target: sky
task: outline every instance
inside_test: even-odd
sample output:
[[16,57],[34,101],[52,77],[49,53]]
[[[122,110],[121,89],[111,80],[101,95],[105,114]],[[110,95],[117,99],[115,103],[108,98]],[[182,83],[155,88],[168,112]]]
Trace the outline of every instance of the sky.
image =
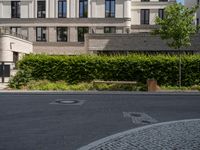
[[177,2],[179,2],[183,3],[184,0],[177,0]]

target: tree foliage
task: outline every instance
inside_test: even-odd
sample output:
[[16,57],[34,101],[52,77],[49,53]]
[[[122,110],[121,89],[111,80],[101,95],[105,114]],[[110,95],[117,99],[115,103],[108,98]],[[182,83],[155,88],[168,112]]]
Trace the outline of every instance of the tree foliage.
[[160,35],[160,36],[163,40],[167,40],[167,42],[168,46],[172,48],[179,49],[183,47],[187,47],[191,45],[191,35],[195,34],[197,31],[199,27],[198,27],[194,24],[194,20],[195,14],[199,6],[195,6],[191,8],[188,8],[179,3],[171,5],[170,5],[165,8],[164,13],[164,18],[157,17],[155,21],[156,24],[160,26],[160,28],[153,31],[155,35]]

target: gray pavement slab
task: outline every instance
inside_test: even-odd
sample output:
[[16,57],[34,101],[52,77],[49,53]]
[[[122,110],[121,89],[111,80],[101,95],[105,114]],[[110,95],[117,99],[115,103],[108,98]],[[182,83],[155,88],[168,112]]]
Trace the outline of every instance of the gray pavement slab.
[[192,120],[187,120],[168,122],[160,123],[146,126],[137,128],[116,134],[94,142],[88,145],[78,149],[79,150],[199,150],[200,148],[200,119],[196,119]]

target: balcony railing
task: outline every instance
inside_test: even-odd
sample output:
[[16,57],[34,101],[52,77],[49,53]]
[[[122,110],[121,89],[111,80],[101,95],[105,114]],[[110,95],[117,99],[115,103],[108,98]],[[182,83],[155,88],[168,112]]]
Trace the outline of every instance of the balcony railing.
[[10,35],[21,39],[28,40],[28,37],[21,34],[19,34],[8,29],[2,28],[0,28],[0,35]]

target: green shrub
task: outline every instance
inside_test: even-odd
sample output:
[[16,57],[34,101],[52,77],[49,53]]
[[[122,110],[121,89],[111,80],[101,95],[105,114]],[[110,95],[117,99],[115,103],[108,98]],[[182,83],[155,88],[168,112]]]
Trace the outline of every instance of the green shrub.
[[19,70],[13,78],[12,76],[10,80],[9,81],[9,87],[16,89],[19,89],[23,86],[27,85],[27,83],[33,79],[31,70],[26,68],[27,69],[21,70]]
[[[19,63],[19,69],[26,71],[28,67],[31,71],[31,77],[35,80],[44,80],[55,81],[62,80],[68,82],[66,83],[74,84],[82,82],[90,82],[94,80],[105,80],[132,81],[136,81],[145,85],[147,79],[152,78],[156,79],[160,85],[170,86],[168,85],[174,86],[178,85],[178,72],[179,60],[177,56],[161,55],[139,55],[117,56],[99,56],[93,55],[71,56],[58,56],[36,55],[30,55],[22,59]],[[182,55],[182,82],[184,86],[198,85],[200,82],[200,55]],[[15,78],[21,78],[19,75]]]
[[75,91],[83,91],[92,90],[93,88],[92,84],[90,83],[78,83],[80,84],[69,85],[69,89]]
[[33,80],[29,82],[26,86],[27,89],[32,90],[69,90],[69,88],[67,84],[65,83],[67,82],[61,81],[55,82],[51,82],[47,80],[44,80],[36,81]]

